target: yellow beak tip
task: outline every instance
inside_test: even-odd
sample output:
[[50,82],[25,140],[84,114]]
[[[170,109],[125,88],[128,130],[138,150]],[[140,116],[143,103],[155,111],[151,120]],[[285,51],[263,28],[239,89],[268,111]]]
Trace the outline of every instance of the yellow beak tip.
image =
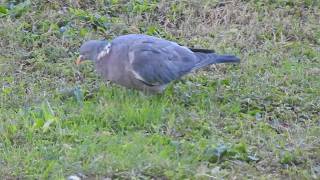
[[79,56],[75,62],[76,65],[79,65],[81,62],[81,60]]

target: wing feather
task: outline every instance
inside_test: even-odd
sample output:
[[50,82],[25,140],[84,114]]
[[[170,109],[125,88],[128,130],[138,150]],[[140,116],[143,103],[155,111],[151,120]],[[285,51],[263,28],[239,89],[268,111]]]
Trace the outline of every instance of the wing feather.
[[136,78],[140,80],[149,85],[162,85],[167,84],[173,80],[177,79],[189,72],[190,72],[196,63],[197,58],[195,56],[190,50],[175,43],[165,40],[150,37],[145,39],[141,39],[130,45],[129,54],[129,61],[131,64],[132,72]]

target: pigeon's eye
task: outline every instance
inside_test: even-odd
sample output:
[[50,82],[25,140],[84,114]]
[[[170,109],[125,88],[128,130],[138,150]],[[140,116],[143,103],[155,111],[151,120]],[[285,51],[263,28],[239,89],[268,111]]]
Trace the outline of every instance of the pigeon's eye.
[[111,48],[110,47],[108,44],[105,48],[106,50]]

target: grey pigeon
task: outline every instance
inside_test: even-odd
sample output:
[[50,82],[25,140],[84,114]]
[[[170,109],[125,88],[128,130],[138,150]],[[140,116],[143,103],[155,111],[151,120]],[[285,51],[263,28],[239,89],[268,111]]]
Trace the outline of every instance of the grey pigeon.
[[80,55],[76,62],[78,64],[86,60],[91,60],[95,63],[97,72],[99,72],[105,79],[126,87],[152,93],[161,93],[169,83],[192,71],[212,64],[223,63],[239,63],[240,59],[231,55],[219,55],[210,50],[192,49],[180,45],[174,42],[147,35],[137,34],[130,34],[128,35],[119,36],[110,42],[103,40],[91,40],[84,43],[80,48]]

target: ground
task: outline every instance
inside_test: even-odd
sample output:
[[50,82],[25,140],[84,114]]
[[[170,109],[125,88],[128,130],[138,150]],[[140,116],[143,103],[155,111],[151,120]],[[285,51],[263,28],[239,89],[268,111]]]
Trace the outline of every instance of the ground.
[[[1,1],[0,6],[0,99],[0,179],[64,179],[71,175],[76,175],[90,179],[116,178],[163,179],[320,179],[320,19],[319,2],[310,0],[280,1],[237,0],[233,1],[202,0],[198,1],[135,0],[63,1],[19,0],[13,1]],[[242,59],[239,65],[216,65],[195,72],[171,84],[164,94],[152,96],[105,82],[95,72],[91,62],[78,66],[74,64],[81,43],[89,39],[110,39],[127,33],[143,33],[172,40],[190,47],[214,49],[217,53],[235,54]]]

